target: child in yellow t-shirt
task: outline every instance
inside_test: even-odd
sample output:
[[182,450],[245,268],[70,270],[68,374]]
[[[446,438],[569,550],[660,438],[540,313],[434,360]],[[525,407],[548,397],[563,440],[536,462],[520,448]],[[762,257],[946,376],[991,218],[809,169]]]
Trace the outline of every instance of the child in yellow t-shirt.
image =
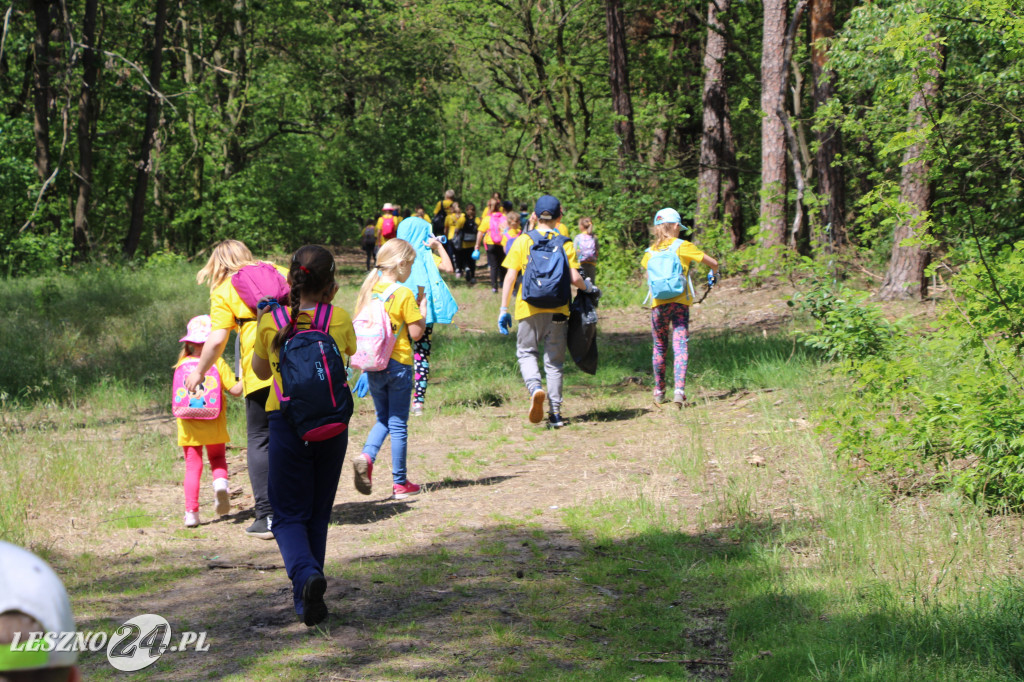
[[413,383],[413,351],[411,341],[418,341],[426,331],[425,315],[426,297],[418,302],[409,289],[394,284],[404,282],[409,278],[417,251],[406,241],[396,238],[386,243],[379,251],[376,270],[368,275],[361,288],[356,302],[355,313],[357,317],[362,309],[369,304],[374,295],[387,296],[384,302],[390,318],[392,331],[397,337],[387,368],[382,371],[364,372],[375,407],[376,421],[367,438],[361,454],[353,458],[354,483],[361,494],[371,494],[373,464],[384,441],[390,434],[394,499],[401,499],[420,492],[420,486],[408,480],[406,468],[408,433],[407,427]]
[[[208,408],[217,414],[214,418],[177,418],[177,443],[184,449],[185,467],[184,491],[185,495],[184,525],[189,528],[200,524],[198,496],[203,466],[202,453],[205,446],[212,473],[217,515],[223,516],[230,512],[230,505],[225,450],[229,437],[222,394],[226,392],[236,397],[241,397],[243,385],[235,379],[234,372],[221,356],[214,362],[215,374],[219,376],[219,386],[212,385],[217,379],[208,373],[197,388],[190,392],[182,386],[175,388],[190,408]],[[190,319],[186,335],[180,339],[183,344],[175,369],[186,363],[194,364],[200,358],[204,345],[211,333],[211,319],[209,315],[201,315]]]
[[689,309],[693,301],[692,287],[689,283],[688,273],[691,263],[703,263],[717,273],[719,266],[717,260],[706,254],[689,241],[680,239],[681,219],[677,211],[669,207],[658,212],[654,218],[652,244],[642,259],[641,267],[648,270],[648,280],[650,284],[653,270],[662,270],[653,265],[649,268],[652,258],[658,253],[673,250],[681,268],[681,275],[673,290],[683,292],[663,299],[652,297],[651,321],[653,345],[652,359],[654,378],[654,400],[658,405],[665,401],[666,386],[665,381],[667,344],[671,333],[674,358],[674,403],[681,407],[686,404],[685,391],[685,378],[688,362],[688,339]]

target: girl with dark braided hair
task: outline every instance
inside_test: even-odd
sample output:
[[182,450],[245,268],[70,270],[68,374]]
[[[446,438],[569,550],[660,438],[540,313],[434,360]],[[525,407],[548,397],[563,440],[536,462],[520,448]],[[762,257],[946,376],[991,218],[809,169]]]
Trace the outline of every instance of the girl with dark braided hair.
[[[274,534],[291,581],[296,612],[307,626],[313,626],[328,617],[324,599],[327,583],[323,573],[329,520],[348,443],[348,430],[327,440],[305,442],[281,413],[278,389],[282,386],[279,368],[281,347],[295,331],[309,328],[320,304],[330,305],[338,290],[335,280],[335,263],[332,254],[321,246],[307,245],[296,251],[291,261],[287,279],[291,288],[288,323],[279,329],[273,315],[264,314],[272,308],[260,302],[253,368],[260,378],[272,378],[274,387],[267,402],[270,430],[269,459],[269,495],[274,514]],[[351,356],[356,351],[356,340],[351,318],[343,308],[332,306],[328,331],[345,357]]]

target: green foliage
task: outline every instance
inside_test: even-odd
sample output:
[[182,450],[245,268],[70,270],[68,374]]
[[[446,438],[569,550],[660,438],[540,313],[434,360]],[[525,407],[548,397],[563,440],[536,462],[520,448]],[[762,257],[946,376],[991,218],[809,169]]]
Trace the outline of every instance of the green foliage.
[[[838,349],[835,355],[848,361],[841,366],[848,372],[853,390],[822,415],[842,457],[860,457],[876,469],[931,471],[934,483],[952,483],[970,497],[997,506],[1023,507],[1024,499],[1024,415],[1019,408],[1024,394],[1020,312],[1024,303],[1020,282],[1024,272],[1024,243],[1005,251],[989,270],[979,263],[967,268],[951,280],[953,294],[940,319],[931,328],[888,328],[890,336],[879,346],[859,342],[865,337],[855,334],[851,343],[845,328],[823,335],[823,327],[808,339]],[[834,305],[825,297],[826,309]]]
[[814,321],[816,330],[812,333],[798,333],[801,342],[824,353],[830,359],[836,359],[855,366],[867,358],[885,356],[889,350],[893,335],[893,329],[876,308],[864,304],[870,294],[855,291],[844,285],[821,279],[803,280],[804,290],[796,293],[787,303],[808,313]]

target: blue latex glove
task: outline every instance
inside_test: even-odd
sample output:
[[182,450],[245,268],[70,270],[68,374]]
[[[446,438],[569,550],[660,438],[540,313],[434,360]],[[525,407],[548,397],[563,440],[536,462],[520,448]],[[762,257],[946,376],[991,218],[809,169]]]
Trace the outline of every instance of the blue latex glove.
[[707,277],[707,285],[709,289],[714,286],[717,282],[717,278],[713,271],[709,271]]
[[507,310],[503,310],[499,315],[498,322],[498,330],[503,335],[508,335],[512,326],[512,318],[510,314]]
[[476,261],[477,260],[479,259],[480,255],[480,253],[478,249],[476,249],[472,252],[471,256],[472,260]]
[[356,395],[360,398],[364,398],[367,394],[369,390],[368,376],[366,372],[363,372],[357,381],[354,388]]

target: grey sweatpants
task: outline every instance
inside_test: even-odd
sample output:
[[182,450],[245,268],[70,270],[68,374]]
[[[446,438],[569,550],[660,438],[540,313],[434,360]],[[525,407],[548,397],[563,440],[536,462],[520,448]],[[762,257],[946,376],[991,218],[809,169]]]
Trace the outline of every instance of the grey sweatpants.
[[[544,344],[544,362],[547,390],[551,411],[559,411],[562,400],[562,370],[565,358],[567,345],[567,317],[561,314],[549,313],[538,313],[520,321],[517,334],[517,356],[520,369],[525,385],[530,392],[543,386],[544,381],[539,368],[540,344]],[[555,321],[555,316],[561,320]]]

